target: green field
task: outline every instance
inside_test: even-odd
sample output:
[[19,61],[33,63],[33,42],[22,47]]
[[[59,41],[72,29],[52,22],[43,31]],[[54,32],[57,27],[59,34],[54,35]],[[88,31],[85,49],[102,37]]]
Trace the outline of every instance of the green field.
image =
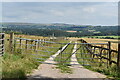
[[105,39],[112,38],[116,39],[120,38],[120,36],[86,36],[81,38],[105,38],[103,39],[107,38]]

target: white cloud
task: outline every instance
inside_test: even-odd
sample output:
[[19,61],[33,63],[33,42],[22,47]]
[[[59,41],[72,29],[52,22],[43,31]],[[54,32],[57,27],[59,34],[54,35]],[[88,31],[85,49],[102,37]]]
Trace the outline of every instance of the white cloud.
[[64,16],[64,12],[56,10],[50,10],[51,14],[58,16]]
[[27,20],[30,18],[25,17],[22,19]]
[[95,12],[95,8],[93,7],[86,7],[82,9],[84,10],[83,11],[90,13],[94,13]]

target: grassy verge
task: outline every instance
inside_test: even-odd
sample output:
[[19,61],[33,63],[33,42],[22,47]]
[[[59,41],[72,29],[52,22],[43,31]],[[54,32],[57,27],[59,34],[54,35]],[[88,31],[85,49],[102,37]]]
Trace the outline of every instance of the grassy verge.
[[55,61],[58,62],[57,67],[58,68],[60,69],[62,73],[72,73],[72,70],[69,66],[70,62],[70,58],[68,59],[67,59],[71,54],[73,49],[73,45],[69,44],[71,45],[67,45],[69,46],[61,53],[55,58]]
[[11,54],[5,53],[3,57],[3,62],[2,60],[3,64],[2,69],[3,67],[2,72],[2,77],[5,78],[24,78],[27,76],[25,75],[29,73],[33,70],[31,69],[36,69],[37,68],[39,64],[34,60],[32,55],[22,54],[17,55],[19,54]]

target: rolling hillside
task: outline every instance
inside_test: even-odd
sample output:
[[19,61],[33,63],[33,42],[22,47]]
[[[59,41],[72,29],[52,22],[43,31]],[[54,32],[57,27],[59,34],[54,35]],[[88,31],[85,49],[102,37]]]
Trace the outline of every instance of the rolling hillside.
[[74,37],[87,36],[110,36],[112,35],[117,36],[118,32],[118,26],[98,26],[84,25],[80,25],[68,24],[60,23],[46,24],[30,23],[1,23],[3,28],[3,31],[7,33],[9,33],[11,31],[18,32],[16,33],[28,34],[32,35],[47,36],[51,36],[54,32],[55,34],[55,36],[67,36],[72,37],[70,36]]

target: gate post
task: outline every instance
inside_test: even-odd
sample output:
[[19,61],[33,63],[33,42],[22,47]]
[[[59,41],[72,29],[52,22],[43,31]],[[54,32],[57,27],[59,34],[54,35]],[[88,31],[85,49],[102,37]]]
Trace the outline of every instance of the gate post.
[[21,51],[22,48],[22,38],[21,40],[22,37],[20,35],[19,43],[21,44],[19,46]]
[[25,44],[25,48],[27,51],[28,45],[28,40],[26,40]]
[[108,49],[109,59],[109,65],[111,65],[111,42],[109,40],[108,44],[108,48],[109,50]]
[[119,70],[120,72],[120,43],[118,41],[118,53],[117,64]]
[[12,33],[14,32],[10,33],[10,37],[9,44],[10,52],[12,55],[14,48],[14,33]]

